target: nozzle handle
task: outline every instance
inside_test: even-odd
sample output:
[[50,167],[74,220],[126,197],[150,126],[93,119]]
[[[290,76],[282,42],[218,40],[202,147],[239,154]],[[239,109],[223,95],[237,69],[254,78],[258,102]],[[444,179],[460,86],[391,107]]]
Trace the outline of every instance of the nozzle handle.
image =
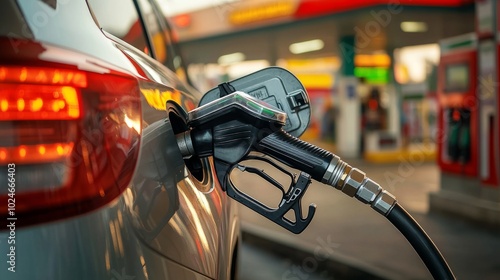
[[283,130],[279,130],[263,138],[255,147],[257,151],[264,153],[289,166],[298,169],[311,175],[312,178],[320,182],[322,181],[323,177],[329,166],[334,156],[332,153],[292,136]]

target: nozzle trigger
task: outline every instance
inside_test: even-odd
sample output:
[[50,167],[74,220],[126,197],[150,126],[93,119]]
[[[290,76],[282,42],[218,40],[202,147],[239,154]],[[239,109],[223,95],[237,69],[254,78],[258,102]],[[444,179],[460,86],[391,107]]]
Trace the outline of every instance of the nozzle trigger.
[[[301,172],[295,181],[293,175],[268,159],[250,156],[245,159],[251,159],[264,161],[269,163],[278,169],[287,174],[292,178],[291,186],[286,193],[282,185],[263,171],[257,168],[245,166],[238,164],[231,165],[223,163],[219,161],[215,162],[217,174],[224,174],[224,178],[218,178],[222,184],[228,195],[242,204],[272,221],[290,231],[297,234],[303,231],[310,223],[315,213],[316,205],[312,204],[309,206],[309,210],[305,219],[302,213],[301,200],[311,182],[311,176],[305,172]],[[256,174],[274,186],[281,190],[282,194],[281,202],[277,208],[271,208],[263,204],[254,198],[242,192],[235,187],[229,178],[229,174],[235,168],[242,171]],[[295,221],[292,221],[285,217],[285,214],[291,210],[294,210]],[[226,171],[221,172],[224,168]]]

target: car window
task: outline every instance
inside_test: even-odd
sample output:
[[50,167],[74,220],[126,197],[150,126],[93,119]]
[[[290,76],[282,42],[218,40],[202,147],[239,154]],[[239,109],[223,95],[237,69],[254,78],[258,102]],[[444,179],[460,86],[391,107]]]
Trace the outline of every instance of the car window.
[[117,37],[140,50],[147,54],[151,54],[148,47],[146,34],[140,21],[139,15],[133,0],[88,0],[88,3],[100,27],[107,32]]

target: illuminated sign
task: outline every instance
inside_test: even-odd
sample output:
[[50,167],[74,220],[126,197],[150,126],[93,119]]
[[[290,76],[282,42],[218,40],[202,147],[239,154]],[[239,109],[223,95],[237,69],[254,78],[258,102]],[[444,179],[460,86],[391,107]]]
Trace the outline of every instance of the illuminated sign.
[[357,54],[359,55],[355,55],[354,62],[356,67],[389,67],[391,63],[391,59],[390,59],[389,55],[385,54]]
[[180,28],[185,28],[190,26],[191,24],[191,16],[188,14],[183,14],[173,17],[173,21],[176,26]]
[[[331,0],[327,1],[313,0],[301,0],[296,12],[295,16],[299,18],[331,14],[369,7],[376,5],[383,5],[387,7],[386,11],[392,14],[397,14],[401,12],[404,6],[408,5],[411,6],[421,6],[444,7],[458,7],[473,3],[474,3],[474,0],[396,0],[398,1],[390,0],[361,0],[351,1]],[[476,1],[479,2],[485,2],[483,1]]]
[[310,74],[298,74],[296,75],[303,85],[305,87],[308,89],[312,88],[319,89],[328,89],[332,88],[334,83],[334,76],[328,73],[312,73]]
[[232,12],[229,16],[229,23],[236,25],[241,25],[245,24],[273,19],[281,17],[293,15],[296,10],[296,5],[295,1],[276,1],[274,2],[266,3],[256,6],[252,6],[236,10]]
[[375,67],[357,67],[354,69],[354,73],[356,77],[361,77],[365,78],[367,83],[374,84],[387,84],[389,81],[389,69],[387,68]]

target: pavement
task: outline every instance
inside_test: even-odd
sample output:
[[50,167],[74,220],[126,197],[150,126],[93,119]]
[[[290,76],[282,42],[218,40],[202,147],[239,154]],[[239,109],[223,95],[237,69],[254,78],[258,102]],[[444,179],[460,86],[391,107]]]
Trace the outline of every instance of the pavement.
[[[317,210],[314,218],[308,228],[298,235],[291,233],[249,209],[240,205],[244,245],[242,257],[244,269],[240,269],[240,275],[248,275],[240,279],[430,279],[433,278],[407,241],[392,225],[388,220],[367,206],[345,195],[337,190],[317,182],[313,182],[304,197],[302,203],[303,212],[307,214],[307,206],[311,203],[317,204]],[[435,163],[414,158],[390,164],[371,164],[363,160],[357,159],[345,160],[350,164],[361,169],[384,188],[396,196],[399,202],[425,230],[447,260],[457,279],[500,279],[500,229],[486,227],[459,218],[439,213],[429,212],[428,194],[439,190],[439,170]],[[252,186],[241,189],[270,206],[274,205],[279,192],[271,187],[265,187],[264,182],[252,177]],[[236,174],[232,180],[236,183],[251,180],[244,174]],[[267,172],[273,177],[284,180],[275,169]],[[316,143],[327,149],[331,147],[322,143]]]

